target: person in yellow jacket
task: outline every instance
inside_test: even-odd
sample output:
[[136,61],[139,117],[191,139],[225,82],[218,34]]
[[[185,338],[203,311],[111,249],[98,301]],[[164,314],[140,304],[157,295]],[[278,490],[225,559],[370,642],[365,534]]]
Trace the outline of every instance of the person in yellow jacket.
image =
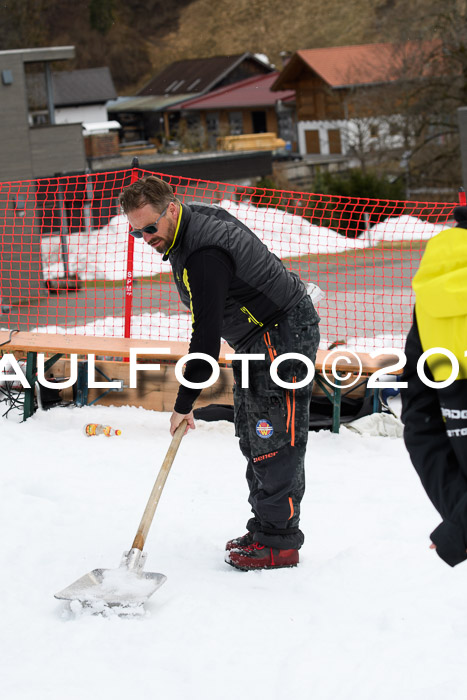
[[[402,392],[402,420],[404,424],[404,439],[412,462],[431,501],[443,520],[431,534],[431,546],[448,565],[454,566],[467,559],[467,361],[465,355],[467,348],[467,206],[454,209],[455,227],[443,231],[429,241],[413,283],[416,299],[413,324],[407,338],[405,351],[407,360],[402,380],[409,384]],[[425,358],[419,360],[426,351],[431,351]]]

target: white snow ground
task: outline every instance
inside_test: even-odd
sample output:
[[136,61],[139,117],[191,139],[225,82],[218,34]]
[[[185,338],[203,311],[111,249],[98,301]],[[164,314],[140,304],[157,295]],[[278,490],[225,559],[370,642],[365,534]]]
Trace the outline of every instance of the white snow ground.
[[[0,436],[2,449],[0,529],[2,540],[0,655],[2,697],[11,700],[61,700],[151,698],[198,700],[284,698],[327,700],[465,700],[467,689],[465,658],[467,635],[465,565],[450,570],[429,548],[428,534],[440,521],[418,482],[401,439],[360,436],[342,428],[340,434],[310,433],[302,524],[306,537],[298,569],[242,573],[223,563],[225,540],[243,533],[249,512],[243,461],[230,423],[202,423],[183,440],[165,488],[147,542],[148,559],[145,570],[165,573],[169,578],[146,606],[146,615],[135,620],[68,612],[52,594],[95,567],[118,567],[122,551],[129,548],[170,439],[168,432],[169,415],[132,408],[93,407],[61,408],[38,414],[23,424],[0,418]],[[87,422],[108,423],[123,430],[122,437],[84,437],[82,430]]]

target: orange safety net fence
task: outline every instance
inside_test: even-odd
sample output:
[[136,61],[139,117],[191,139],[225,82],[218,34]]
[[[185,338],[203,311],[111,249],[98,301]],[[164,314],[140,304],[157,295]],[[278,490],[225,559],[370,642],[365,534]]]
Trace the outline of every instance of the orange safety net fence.
[[[118,194],[134,179],[151,173],[138,169],[0,184],[0,285],[1,307],[0,328],[143,338],[163,340],[189,339],[191,315],[180,303],[168,262],[138,239],[129,245],[128,222],[118,209]],[[317,284],[325,296],[316,303],[321,321],[322,348],[337,342],[365,352],[380,346],[400,347],[410,326],[414,299],[410,286],[428,238],[452,224],[453,203],[392,201],[273,190],[158,174],[171,184],[181,202],[197,201],[223,206],[252,229],[277,256],[306,283]]]

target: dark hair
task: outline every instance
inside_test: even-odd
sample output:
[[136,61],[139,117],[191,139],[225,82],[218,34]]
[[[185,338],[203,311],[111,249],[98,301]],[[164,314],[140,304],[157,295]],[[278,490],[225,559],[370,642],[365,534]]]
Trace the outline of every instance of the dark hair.
[[172,201],[178,202],[174,195],[173,189],[168,183],[157,177],[152,175],[140,179],[124,189],[119,196],[119,201],[123,211],[126,214],[147,204],[151,204],[156,210],[162,212],[168,205]]

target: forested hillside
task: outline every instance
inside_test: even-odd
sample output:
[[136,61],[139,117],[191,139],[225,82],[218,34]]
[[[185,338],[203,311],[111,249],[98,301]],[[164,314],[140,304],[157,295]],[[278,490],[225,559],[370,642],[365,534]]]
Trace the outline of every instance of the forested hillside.
[[76,45],[77,53],[74,67],[81,68],[109,65],[119,93],[132,94],[152,75],[174,60],[189,58],[241,53],[245,51],[265,53],[275,65],[281,66],[280,52],[307,48],[383,41],[417,37],[430,26],[427,21],[430,6],[436,7],[438,0],[332,0],[294,0],[293,4],[280,0],[148,0],[3,0],[0,4],[0,50],[51,45]]

